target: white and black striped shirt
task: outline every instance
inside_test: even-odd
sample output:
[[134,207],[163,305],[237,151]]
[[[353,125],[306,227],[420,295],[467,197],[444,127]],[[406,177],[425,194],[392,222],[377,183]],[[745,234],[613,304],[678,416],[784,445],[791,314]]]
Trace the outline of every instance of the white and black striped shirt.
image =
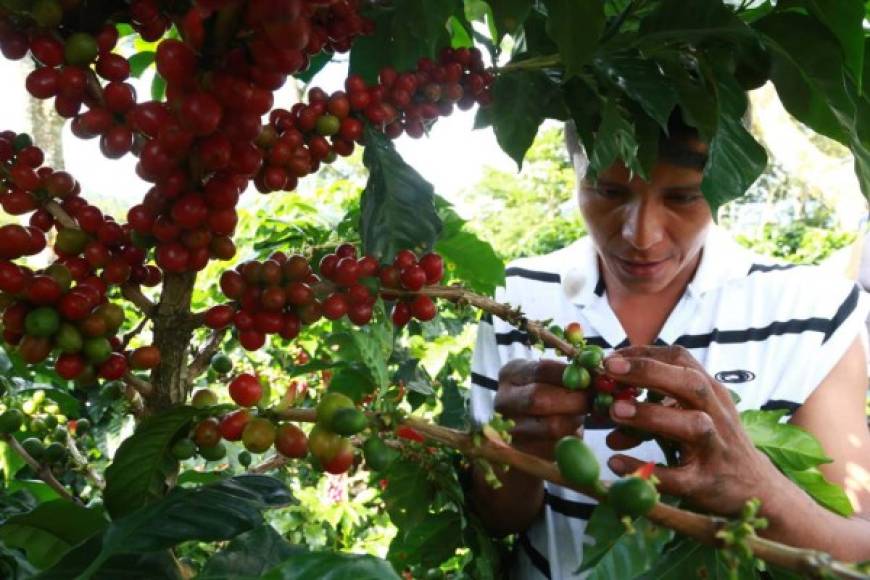
[[[688,349],[715,378],[740,395],[739,410],[784,408],[793,413],[813,392],[859,334],[866,337],[865,321],[868,306],[862,292],[848,278],[837,279],[815,267],[771,264],[771,259],[756,255],[734,242],[725,231],[711,226],[697,272],[663,327],[655,344],[678,344]],[[496,292],[496,299],[519,307],[529,319],[551,320],[562,326],[575,320],[581,323],[588,343],[600,345],[607,351],[629,345],[626,334],[609,305],[591,239],[586,237],[563,249],[544,256],[520,259],[507,266],[506,287]],[[547,483],[544,510],[519,540],[520,550],[512,578],[571,578],[582,560],[584,530],[595,503],[590,497]],[[511,359],[558,358],[552,349],[542,352],[529,346],[527,335],[497,318],[486,318],[481,322],[472,367],[471,412],[476,423],[487,422],[492,412],[499,368]],[[604,480],[617,478],[607,467],[607,459],[613,454],[604,441],[613,424],[587,421],[583,436],[598,456]],[[636,458],[664,463],[665,459],[655,442],[648,442],[629,451]]]

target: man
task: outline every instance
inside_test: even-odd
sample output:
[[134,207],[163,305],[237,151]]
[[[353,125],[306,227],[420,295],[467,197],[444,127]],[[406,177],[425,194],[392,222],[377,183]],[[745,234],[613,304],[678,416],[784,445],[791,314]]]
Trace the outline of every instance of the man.
[[[842,560],[856,561],[870,558],[870,443],[863,410],[866,387],[864,304],[852,282],[818,276],[813,267],[777,267],[739,246],[713,224],[710,209],[700,190],[707,147],[677,113],[671,119],[668,137],[662,136],[658,162],[646,183],[617,162],[592,181],[584,180],[586,160],[570,127],[565,133],[578,178],[578,201],[590,235],[550,255],[516,260],[506,270],[506,287],[496,298],[517,306],[531,319],[550,319],[563,326],[572,321],[581,322],[589,343],[603,346],[610,354],[605,363],[608,374],[631,384],[654,387],[679,403],[674,407],[617,401],[610,409],[610,421],[593,423],[586,415],[590,407],[587,393],[566,391],[561,385],[563,363],[551,349],[542,355],[528,345],[528,337],[498,319],[482,321],[473,363],[471,407],[476,422],[486,421],[494,410],[516,421],[512,441],[520,449],[552,460],[554,444],[563,436],[579,432],[598,455],[604,480],[616,479],[649,460],[666,463],[655,442],[638,443],[613,428],[624,424],[679,442],[681,466],[655,468],[662,492],[682,496],[695,509],[728,516],[737,514],[748,498],[759,497],[770,525],[763,535],[792,545],[823,550]],[[482,519],[495,534],[519,533],[519,556],[512,573],[519,578],[570,578],[582,560],[583,532],[594,505],[593,499],[513,470],[497,472],[504,486],[493,490],[475,470],[472,496]],[[788,409],[791,422],[813,433],[833,461],[821,468],[826,477],[847,491],[857,514],[848,520],[821,507],[783,475],[750,442],[739,421],[738,412],[747,409]],[[735,408],[726,389],[734,390],[742,400]]]

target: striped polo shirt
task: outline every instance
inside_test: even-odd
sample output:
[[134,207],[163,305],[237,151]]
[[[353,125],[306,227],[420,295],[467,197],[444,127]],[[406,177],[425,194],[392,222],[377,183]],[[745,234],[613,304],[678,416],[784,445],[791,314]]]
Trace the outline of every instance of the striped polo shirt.
[[[854,282],[814,267],[777,264],[740,246],[725,231],[713,225],[709,231],[697,272],[665,323],[655,344],[684,346],[705,367],[708,373],[740,396],[739,409],[787,409],[791,414],[803,403],[843,355],[856,336],[863,335],[866,352],[866,300]],[[506,287],[498,289],[496,299],[519,307],[530,319],[551,320],[562,327],[575,320],[581,323],[588,343],[601,346],[606,352],[629,345],[627,336],[609,304],[591,238],[587,237],[548,255],[515,260],[506,269]],[[582,559],[585,526],[596,502],[589,497],[547,482],[545,489],[545,508],[530,528],[520,535],[518,555],[512,574],[515,579],[572,578]],[[470,407],[475,423],[486,422],[491,415],[500,367],[512,359],[562,358],[550,348],[543,352],[529,345],[529,336],[497,318],[486,317],[480,324],[472,366]],[[598,456],[604,480],[617,479],[606,463],[613,453],[604,441],[614,424],[599,420],[585,422],[584,438]],[[640,459],[664,463],[665,459],[655,442],[649,441],[627,452]]]

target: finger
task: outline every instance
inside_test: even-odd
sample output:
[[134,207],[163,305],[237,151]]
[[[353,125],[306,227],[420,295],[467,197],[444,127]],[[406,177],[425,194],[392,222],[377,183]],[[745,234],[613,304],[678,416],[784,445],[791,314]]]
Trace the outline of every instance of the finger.
[[616,350],[613,354],[618,354],[625,357],[635,357],[652,358],[664,362],[696,369],[701,371],[705,370],[703,366],[686,348],[678,345],[669,345],[667,346],[631,346]]
[[[656,465],[653,470],[653,474],[660,482],[655,486],[660,493],[676,496],[687,496],[697,487],[694,483],[694,478],[690,469],[682,467],[668,467]],[[616,474],[622,476],[630,475],[648,462],[623,454],[615,454],[608,461],[608,467]]]
[[683,407],[704,410],[718,418],[721,414],[720,401],[711,386],[712,382],[705,373],[694,368],[666,363],[651,358],[615,356],[612,355],[605,360],[605,368],[609,374],[621,382],[648,387],[675,398]]
[[533,383],[545,383],[555,385],[561,385],[561,380],[566,364],[558,361],[546,359],[538,361],[516,359],[509,362],[500,369],[499,376],[499,385],[505,384],[512,385],[523,385]]
[[693,409],[680,409],[645,403],[636,403],[621,399],[613,402],[610,408],[610,417],[621,425],[625,425],[697,448],[707,450],[719,444],[720,439],[712,418],[707,413]]
[[513,417],[525,415],[541,416],[552,415],[568,415],[585,414],[589,408],[589,395],[584,391],[570,391],[562,387],[549,384],[533,383],[520,386],[513,386],[501,389],[497,392],[494,404],[496,411],[507,417]]
[[621,451],[634,448],[644,441],[637,437],[619,429],[614,429],[606,436],[606,443],[610,449]]
[[619,349],[616,353],[622,356],[630,358],[650,358],[678,366],[683,366],[697,370],[706,376],[713,392],[722,404],[726,406],[733,405],[730,394],[727,389],[709,376],[702,364],[684,347],[677,345],[667,346],[632,346]]
[[567,435],[575,435],[583,423],[583,417],[575,415],[553,415],[544,417],[524,417],[517,419],[514,427],[511,431],[512,438],[522,441],[529,441],[545,439],[555,441]]

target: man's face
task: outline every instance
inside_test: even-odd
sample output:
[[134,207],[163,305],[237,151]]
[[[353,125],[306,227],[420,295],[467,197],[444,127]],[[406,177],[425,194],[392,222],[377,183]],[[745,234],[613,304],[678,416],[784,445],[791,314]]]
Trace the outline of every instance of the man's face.
[[[712,221],[711,211],[700,190],[703,175],[702,170],[661,162],[654,167],[649,183],[633,176],[625,166],[618,163],[601,173],[595,182],[582,181],[579,190],[579,205],[589,231],[597,247],[603,266],[617,284],[630,293],[647,294],[658,293],[672,285],[687,283],[696,267],[707,229]],[[704,145],[699,143],[692,148],[704,152]]]

